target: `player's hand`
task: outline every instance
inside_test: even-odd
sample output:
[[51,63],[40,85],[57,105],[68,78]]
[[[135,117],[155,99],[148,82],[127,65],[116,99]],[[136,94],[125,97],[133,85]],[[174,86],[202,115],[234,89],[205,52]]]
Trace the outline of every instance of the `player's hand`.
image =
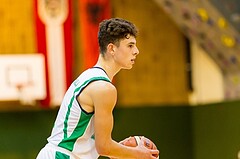
[[125,145],[123,144],[128,141],[130,137],[129,137],[127,138],[126,138],[123,140],[118,143]]
[[[137,144],[130,139],[133,137],[129,136],[131,137],[126,138],[118,143],[120,143],[120,144],[132,147],[135,147],[136,145]],[[134,139],[134,141],[135,141],[135,140]]]
[[159,158],[156,156],[159,156],[159,150],[155,149],[157,150],[152,149],[148,149],[144,144],[144,137],[142,137],[140,142],[138,146],[137,145],[137,150],[138,148],[140,152],[138,158],[139,159],[155,159]]

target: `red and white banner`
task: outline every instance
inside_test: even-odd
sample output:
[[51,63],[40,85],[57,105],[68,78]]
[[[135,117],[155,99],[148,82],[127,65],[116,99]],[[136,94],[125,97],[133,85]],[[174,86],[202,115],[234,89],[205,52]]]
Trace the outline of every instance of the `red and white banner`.
[[56,106],[60,105],[64,95],[68,87],[72,81],[72,59],[73,55],[72,44],[72,19],[71,0],[35,0],[34,10],[35,10],[37,46],[37,51],[45,56],[46,70],[46,77],[47,95],[46,100],[42,101],[42,105],[46,107],[51,106]]
[[83,57],[84,67],[85,69],[93,66],[96,62],[98,58],[99,52],[98,40],[97,38],[98,34],[98,30],[99,24],[102,20],[107,19],[111,17],[111,13],[110,0],[79,0],[80,10],[80,27],[81,29],[80,36],[82,40],[80,40],[84,43],[82,44],[83,48]]

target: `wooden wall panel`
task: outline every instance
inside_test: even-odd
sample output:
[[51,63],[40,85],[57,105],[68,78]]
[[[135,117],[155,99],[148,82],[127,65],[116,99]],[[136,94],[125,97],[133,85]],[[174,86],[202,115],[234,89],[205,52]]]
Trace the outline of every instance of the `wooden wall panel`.
[[1,21],[0,30],[0,54],[11,53],[32,53],[36,51],[35,33],[34,22],[33,5],[33,1],[31,0],[18,1],[8,0],[1,0],[0,11],[0,17]]
[[137,43],[140,53],[132,70],[122,70],[116,77],[116,83],[118,90],[118,104],[123,106],[125,105],[130,106],[148,105],[171,104],[188,103],[188,96],[186,68],[185,58],[186,54],[186,43],[183,35],[169,18],[165,14],[157,4],[152,1],[144,0],[139,1],[137,0],[112,0],[113,10],[113,16],[118,17],[125,18],[135,23],[139,29],[139,35],[137,39]]
[[[130,106],[169,104],[188,103],[188,94],[185,67],[185,42],[183,36],[175,25],[165,14],[155,2],[148,0],[130,0],[111,0],[113,16],[125,18],[135,23],[138,27],[140,32],[137,43],[140,53],[132,70],[122,70],[116,77],[116,85],[118,89],[118,105]],[[15,2],[6,0],[2,0],[0,7],[0,15],[2,24],[0,27],[0,54],[9,53],[32,53],[36,51],[36,47],[33,11],[33,1],[29,0],[22,2]],[[79,5],[75,2],[73,7],[74,11],[74,30],[75,34],[74,39],[74,47],[75,51],[74,58],[76,60],[74,64],[74,76],[77,76],[82,71],[81,50],[81,43],[79,39],[79,24],[77,10]]]

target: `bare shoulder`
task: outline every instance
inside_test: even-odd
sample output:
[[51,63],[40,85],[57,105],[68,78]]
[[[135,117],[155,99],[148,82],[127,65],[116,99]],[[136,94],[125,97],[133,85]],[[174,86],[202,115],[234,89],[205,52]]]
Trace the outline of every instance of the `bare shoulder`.
[[100,107],[103,105],[109,105],[109,106],[111,110],[111,106],[115,105],[117,98],[117,92],[115,87],[112,83],[105,81],[98,80],[98,81],[91,82],[82,92],[78,97],[77,99],[84,110],[88,112],[93,112],[95,107]]
[[91,83],[90,87],[91,95],[94,107],[97,108],[101,108],[103,105],[106,108],[113,109],[114,105],[115,106],[117,99],[117,92],[116,88],[112,83],[104,81],[96,81],[92,83]]
[[95,81],[90,84],[90,88],[92,92],[92,93],[96,94],[100,93],[100,94],[104,93],[102,94],[108,94],[117,93],[116,87],[111,83],[106,81],[104,81],[98,80],[100,81]]

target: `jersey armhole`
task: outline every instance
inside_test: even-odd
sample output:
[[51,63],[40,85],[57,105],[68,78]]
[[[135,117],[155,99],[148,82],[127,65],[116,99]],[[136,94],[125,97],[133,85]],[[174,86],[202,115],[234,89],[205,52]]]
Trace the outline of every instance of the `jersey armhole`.
[[97,78],[90,80],[89,81],[86,85],[83,86],[85,87],[82,87],[78,94],[75,96],[77,97],[75,97],[78,104],[80,108],[86,115],[93,114],[94,114],[94,110],[93,112],[87,112],[81,105],[78,100],[78,98],[82,91],[91,83],[95,81],[99,81],[100,80],[108,82],[112,83],[110,82],[112,81],[108,81],[110,80],[104,77],[100,78]]

